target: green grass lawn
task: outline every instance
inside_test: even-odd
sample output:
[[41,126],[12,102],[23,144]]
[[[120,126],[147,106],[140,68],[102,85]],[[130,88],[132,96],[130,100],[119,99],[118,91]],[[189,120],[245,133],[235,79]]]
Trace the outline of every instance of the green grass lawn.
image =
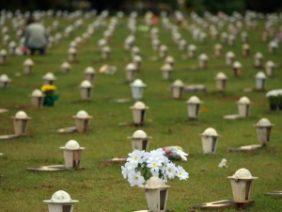
[[[8,141],[0,141],[0,151],[6,155],[0,159],[0,211],[47,211],[47,207],[41,200],[49,199],[54,192],[61,189],[70,193],[72,198],[81,201],[75,207],[75,211],[129,211],[145,209],[146,205],[144,193],[141,189],[133,188],[122,178],[120,166],[105,166],[101,162],[106,159],[125,156],[131,151],[131,144],[127,138],[138,128],[131,126],[119,126],[119,122],[131,122],[131,112],[129,108],[134,102],[119,104],[114,102],[114,98],[131,98],[129,86],[125,81],[124,67],[130,60],[130,54],[123,49],[123,42],[129,32],[126,26],[127,18],[123,18],[119,23],[111,42],[112,56],[108,61],[102,61],[97,43],[106,28],[104,27],[96,31],[93,36],[78,47],[78,62],[74,63],[70,74],[61,74],[60,64],[66,59],[69,42],[78,35],[85,31],[87,26],[93,19],[86,20],[82,28],[56,46],[51,48],[46,56],[32,56],[35,62],[34,71],[30,76],[16,76],[17,71],[22,73],[22,64],[25,57],[10,56],[6,65],[0,66],[0,73],[6,73],[13,79],[10,88],[0,90],[0,108],[8,108],[10,112],[0,114],[0,134],[9,134],[13,131],[11,117],[19,110],[24,110],[32,119],[30,123],[28,136]],[[210,39],[203,43],[195,43],[198,47],[198,53],[206,52],[210,57],[208,70],[200,70],[196,68],[198,63],[197,59],[184,59],[171,39],[170,33],[160,27],[160,40],[169,47],[169,54],[175,58],[174,79],[181,79],[187,84],[205,84],[209,92],[197,94],[203,103],[198,121],[189,121],[187,117],[186,101],[192,94],[187,93],[183,99],[178,101],[171,98],[169,88],[172,81],[162,81],[160,69],[164,60],[152,60],[157,54],[152,50],[149,32],[137,31],[136,37],[143,59],[141,70],[137,75],[147,84],[144,101],[150,108],[147,118],[152,121],[142,128],[153,138],[150,144],[150,149],[171,145],[181,145],[189,154],[189,162],[178,162],[191,174],[188,181],[169,181],[171,186],[168,202],[168,209],[175,211],[185,211],[197,203],[232,198],[230,182],[226,177],[232,175],[238,168],[247,167],[254,176],[260,177],[255,181],[252,198],[256,201],[249,211],[282,211],[281,201],[264,195],[265,192],[282,189],[282,165],[281,112],[270,112],[265,94],[258,92],[244,93],[242,89],[254,86],[254,76],[257,71],[253,66],[253,57],[246,59],[241,56],[241,40],[234,46],[224,46],[224,52],[232,49],[243,66],[243,76],[239,79],[234,78],[231,68],[225,65],[224,57],[217,59],[212,56],[214,41]],[[69,139],[75,139],[86,149],[83,153],[81,164],[85,169],[80,171],[72,171],[53,173],[34,173],[26,171],[27,167],[51,164],[63,164],[63,157],[59,147],[64,145]],[[58,78],[56,82],[60,99],[53,108],[34,109],[30,105],[30,95],[33,89],[40,87],[43,83],[42,76],[47,72],[54,72]],[[229,147],[258,143],[254,125],[261,117],[266,117],[275,125],[267,148],[251,153],[228,153]],[[78,84],[84,79],[84,69],[88,66],[94,66],[97,71],[102,64],[116,65],[118,71],[113,75],[96,74],[93,100],[89,102],[80,101]],[[90,132],[85,134],[57,134],[56,129],[73,125],[72,115],[81,109],[86,110],[93,118]],[[213,127],[221,134],[216,155],[203,155],[199,134],[208,127]],[[257,51],[261,51],[266,59],[270,59],[279,64],[282,56],[281,48],[275,56],[267,53],[267,44],[261,41],[262,24],[258,29],[249,31],[252,55]],[[236,101],[246,94],[251,100],[251,116],[245,120],[231,121],[223,120],[222,115],[237,113]],[[225,72],[229,78],[226,94],[215,92],[214,76],[220,71]],[[273,78],[267,79],[267,90],[281,87],[282,70],[280,65]],[[216,168],[223,157],[228,159],[228,168],[224,169]],[[189,43],[193,43],[191,36],[186,30],[180,29],[183,36]]]

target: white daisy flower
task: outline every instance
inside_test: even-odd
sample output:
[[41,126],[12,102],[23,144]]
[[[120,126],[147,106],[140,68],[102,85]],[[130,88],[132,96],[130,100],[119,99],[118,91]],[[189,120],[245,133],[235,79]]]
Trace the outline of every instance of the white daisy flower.
[[131,186],[136,186],[140,187],[144,184],[145,180],[143,176],[142,177],[140,172],[132,172],[134,173],[130,173],[130,175],[128,177],[129,182]]
[[168,179],[172,179],[176,176],[177,172],[178,171],[176,166],[172,163],[168,163],[167,166],[166,166],[164,171],[165,175]]
[[180,166],[178,166],[177,169],[177,177],[181,180],[185,180],[189,178],[189,174]]
[[135,150],[127,156],[129,156],[127,159],[128,162],[133,163],[137,163],[135,164],[142,163],[143,161],[143,159],[144,151]]

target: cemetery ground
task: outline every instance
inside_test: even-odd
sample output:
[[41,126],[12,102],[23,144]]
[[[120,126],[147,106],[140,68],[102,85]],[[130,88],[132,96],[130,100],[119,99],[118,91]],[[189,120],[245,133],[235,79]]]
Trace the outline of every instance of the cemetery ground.
[[[0,134],[11,134],[12,128],[11,117],[19,110],[24,110],[32,118],[28,131],[28,136],[6,141],[0,141],[0,150],[5,154],[0,160],[0,189],[1,211],[47,211],[46,205],[42,203],[42,199],[47,199],[56,191],[61,189],[70,193],[73,199],[79,199],[75,211],[129,211],[146,209],[144,193],[140,188],[131,188],[121,174],[120,165],[105,166],[102,162],[113,157],[125,157],[132,150],[130,142],[127,138],[138,128],[119,123],[131,123],[132,117],[129,107],[133,104],[133,100],[127,103],[116,103],[115,98],[131,98],[129,84],[125,82],[125,65],[130,62],[130,54],[123,49],[123,42],[129,32],[126,26],[126,18],[122,18],[111,41],[112,54],[110,59],[102,61],[97,43],[106,27],[97,30],[87,42],[80,44],[78,51],[78,61],[72,64],[72,70],[67,74],[60,73],[60,65],[67,57],[67,51],[70,40],[83,32],[91,20],[86,20],[81,29],[49,50],[46,56],[31,56],[35,63],[32,75],[20,75],[25,57],[10,56],[6,65],[0,66],[0,72],[9,74],[13,81],[9,88],[0,90],[0,107],[10,109],[7,113],[0,114]],[[169,47],[169,53],[176,59],[172,81],[162,80],[160,69],[163,63],[162,59],[153,60],[158,56],[152,49],[149,33],[139,28],[136,34],[136,43],[140,48],[143,61],[138,77],[147,84],[143,100],[150,108],[147,115],[148,121],[143,128],[152,138],[149,148],[153,149],[170,145],[182,146],[189,154],[188,162],[178,162],[191,174],[188,181],[172,181],[168,183],[171,187],[168,200],[168,209],[175,211],[186,211],[194,205],[205,202],[232,198],[230,182],[226,177],[231,175],[238,169],[244,167],[250,170],[253,175],[259,177],[254,183],[252,198],[256,201],[249,211],[282,211],[281,201],[265,195],[265,193],[274,190],[281,190],[282,180],[282,140],[281,136],[282,124],[281,111],[270,112],[264,92],[254,92],[246,93],[242,90],[247,87],[254,87],[254,77],[258,70],[253,67],[253,54],[260,50],[266,58],[271,58],[275,63],[280,64],[282,55],[281,48],[275,55],[270,55],[257,30],[249,31],[251,54],[250,58],[242,58],[240,41],[233,46],[224,45],[224,53],[232,49],[243,66],[242,78],[234,78],[231,68],[224,64],[224,57],[213,58],[213,47],[216,42],[210,39],[202,43],[194,42],[198,47],[197,53],[206,52],[210,58],[207,71],[198,69],[198,59],[183,59],[183,54],[172,41],[169,32],[160,27],[160,40]],[[63,164],[62,151],[58,148],[71,139],[75,139],[86,149],[83,153],[81,163],[83,170],[48,173],[35,173],[27,171],[26,167],[34,167],[47,164]],[[203,102],[197,122],[188,120],[186,101],[192,94],[187,92],[182,100],[171,99],[170,86],[175,79],[180,79],[186,84],[203,84],[207,86],[208,92],[196,94]],[[42,86],[42,76],[48,72],[54,72],[57,78],[55,84],[58,88],[59,99],[54,107],[45,107],[41,109],[35,109],[30,106],[30,95],[33,90]],[[230,153],[227,148],[258,143],[254,124],[262,117],[268,118],[274,125],[270,142],[267,147],[251,153]],[[118,71],[112,75],[97,73],[92,101],[80,101],[79,84],[84,78],[83,70],[88,66],[93,66],[97,71],[104,64],[116,65]],[[92,115],[91,130],[85,134],[58,134],[56,129],[73,125],[72,116],[82,109]],[[208,127],[214,127],[220,135],[216,155],[203,155],[201,147],[200,134]],[[251,101],[251,116],[245,119],[232,121],[223,119],[223,115],[237,113],[236,101],[242,96],[248,96]],[[216,73],[223,71],[229,78],[226,93],[216,92],[214,78]],[[268,78],[266,84],[267,91],[281,87],[282,77],[282,69],[280,65],[275,72],[275,77]],[[228,168],[216,167],[223,157],[228,160]],[[190,33],[181,28],[181,32],[187,40],[193,42]],[[142,19],[137,24],[142,25]]]

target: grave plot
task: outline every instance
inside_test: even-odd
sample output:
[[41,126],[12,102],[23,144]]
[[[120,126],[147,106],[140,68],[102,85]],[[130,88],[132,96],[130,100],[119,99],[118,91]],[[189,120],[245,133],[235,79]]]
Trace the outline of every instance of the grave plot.
[[73,12],[49,10],[34,13],[48,31],[49,37],[45,55],[36,54],[25,48],[23,38],[26,19],[30,13],[1,11],[0,16],[0,187],[1,210],[6,211],[114,211],[195,211],[209,209],[224,210],[245,209],[255,211],[282,211],[281,198],[282,146],[281,137],[282,127],[281,104],[282,100],[281,83],[282,79],[281,56],[281,14],[264,15],[249,11],[244,14],[234,13],[230,15],[222,13],[215,15],[208,12],[203,14],[175,12],[156,16],[149,12],[143,14],[135,12],[126,13],[120,12],[73,11]]

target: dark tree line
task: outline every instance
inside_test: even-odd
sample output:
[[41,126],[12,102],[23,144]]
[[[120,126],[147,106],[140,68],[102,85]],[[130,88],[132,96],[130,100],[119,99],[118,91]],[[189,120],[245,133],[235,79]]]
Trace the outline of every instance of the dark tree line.
[[281,11],[282,7],[282,0],[188,0],[187,3],[188,8],[190,7],[200,12],[205,11],[203,10],[208,10],[212,12],[225,11],[223,12],[231,13],[236,10],[236,11],[243,12],[246,10],[252,10],[260,12],[268,13],[269,12],[277,12]]
[[[130,9],[141,8],[137,6],[143,5],[144,9],[158,9],[164,5],[172,10],[179,8],[176,0],[0,0],[0,9],[8,9],[13,10],[17,9],[26,10],[34,10],[38,9],[42,10],[51,9],[61,9],[72,10],[80,8],[87,8],[85,5],[89,6],[88,8],[94,8],[100,11],[106,9],[114,11],[122,9]],[[184,2],[185,9],[194,10],[198,12],[202,12],[206,10],[213,12],[223,11],[229,13],[230,13],[236,10],[242,12],[248,9],[266,13],[269,12],[277,12],[281,11],[282,7],[282,0],[183,0]]]

